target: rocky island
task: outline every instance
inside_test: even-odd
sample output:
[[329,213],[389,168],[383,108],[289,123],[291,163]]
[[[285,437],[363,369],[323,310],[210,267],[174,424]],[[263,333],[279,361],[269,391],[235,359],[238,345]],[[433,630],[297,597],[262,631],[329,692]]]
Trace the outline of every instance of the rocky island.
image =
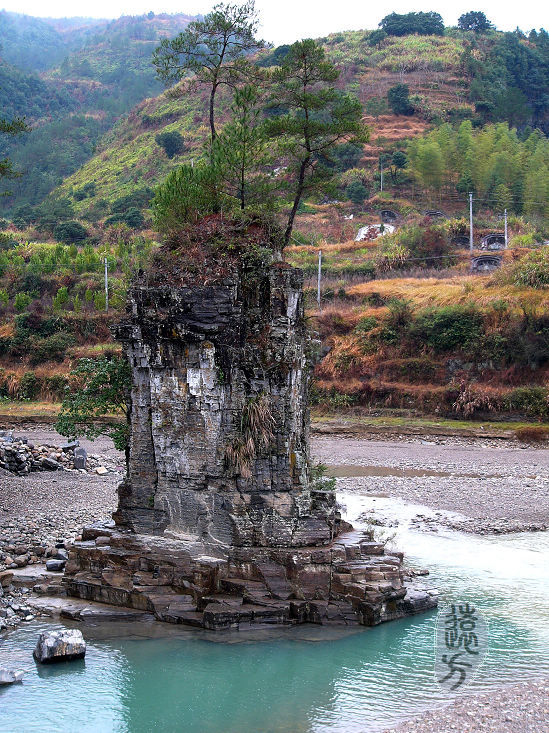
[[404,576],[401,553],[390,553],[368,533],[357,532],[341,519],[333,489],[313,477],[309,451],[308,388],[312,346],[304,317],[301,272],[278,260],[267,231],[259,225],[243,228],[214,216],[182,241],[166,243],[151,269],[137,278],[129,292],[127,317],[115,328],[131,366],[131,431],[128,474],[119,487],[119,503],[114,526],[88,526],[71,551],[64,580],[68,596],[152,611],[159,620],[216,629],[262,623],[377,624],[436,606],[436,593],[415,587]]

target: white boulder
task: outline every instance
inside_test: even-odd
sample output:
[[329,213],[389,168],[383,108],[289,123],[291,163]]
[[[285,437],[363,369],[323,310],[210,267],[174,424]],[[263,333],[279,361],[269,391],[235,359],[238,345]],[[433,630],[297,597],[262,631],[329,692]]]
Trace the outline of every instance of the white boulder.
[[48,631],[41,633],[33,654],[36,661],[43,663],[49,663],[61,661],[67,661],[84,658],[86,650],[86,644],[81,631],[76,629],[64,629],[55,631]]

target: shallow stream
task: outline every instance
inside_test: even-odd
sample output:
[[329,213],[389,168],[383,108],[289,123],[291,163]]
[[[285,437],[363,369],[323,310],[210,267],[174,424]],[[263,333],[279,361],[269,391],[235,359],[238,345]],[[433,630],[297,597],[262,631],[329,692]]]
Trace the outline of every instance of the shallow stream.
[[[6,733],[96,733],[146,733],[157,730],[166,733],[310,733],[380,731],[417,712],[449,700],[434,679],[436,611],[377,627],[348,632],[311,626],[261,632],[254,635],[187,631],[166,625],[156,625],[156,638],[147,638],[151,628],[116,626],[83,629],[89,645],[85,660],[60,666],[36,668],[31,655],[39,632],[48,622],[27,624],[0,642],[0,663],[29,670],[23,684],[0,689],[0,730]],[[393,544],[405,550],[409,565],[430,568],[429,583],[441,589],[442,600],[468,600],[481,610],[489,625],[488,657],[466,693],[549,673],[549,532],[480,537],[449,531],[430,533],[411,528],[408,521],[420,511],[430,511],[393,500],[346,494],[341,497],[352,521],[374,506],[377,512],[399,522]]]

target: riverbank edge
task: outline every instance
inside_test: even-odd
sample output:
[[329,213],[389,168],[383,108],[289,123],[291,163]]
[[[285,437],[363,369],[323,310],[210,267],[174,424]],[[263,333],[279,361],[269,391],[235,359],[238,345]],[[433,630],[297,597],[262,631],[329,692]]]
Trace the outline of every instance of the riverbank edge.
[[432,733],[432,731],[445,731],[458,730],[462,733],[473,733],[481,730],[490,733],[543,733],[549,729],[549,677],[536,677],[526,682],[507,684],[482,693],[464,693],[456,699],[436,706],[393,727],[384,730],[383,733]]
[[[402,436],[409,437],[457,437],[505,440],[517,440],[517,431],[525,430],[548,431],[545,444],[549,443],[549,423],[512,421],[491,422],[487,421],[472,421],[441,419],[431,416],[419,417],[371,416],[359,416],[335,413],[331,414],[317,413],[313,410],[311,416],[311,433],[318,435],[351,436],[369,438]],[[56,421],[60,403],[48,403],[5,401],[0,401],[0,429],[19,428],[30,425],[53,425]],[[104,424],[114,424],[124,421],[122,417],[112,415],[101,418]]]

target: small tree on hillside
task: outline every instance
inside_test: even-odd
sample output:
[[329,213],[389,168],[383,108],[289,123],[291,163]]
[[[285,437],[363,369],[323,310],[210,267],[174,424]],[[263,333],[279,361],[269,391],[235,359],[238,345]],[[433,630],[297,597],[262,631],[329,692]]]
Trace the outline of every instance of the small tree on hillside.
[[192,21],[185,30],[173,39],[164,39],[154,53],[153,62],[156,67],[158,76],[166,82],[176,82],[189,75],[194,75],[193,82],[207,86],[209,90],[209,119],[212,143],[216,136],[215,117],[215,98],[219,87],[225,85],[234,86],[241,77],[243,64],[245,56],[264,46],[263,42],[255,38],[258,21],[253,0],[250,0],[241,5],[219,4],[201,20]]
[[396,115],[412,115],[414,112],[414,108],[409,99],[409,87],[405,84],[397,84],[389,89],[387,93],[387,97],[389,104]]
[[272,98],[288,112],[266,121],[266,127],[269,135],[281,141],[284,154],[289,163],[289,171],[293,176],[288,183],[293,191],[293,203],[289,214],[284,237],[284,244],[288,244],[299,205],[304,194],[319,190],[332,175],[319,162],[319,158],[328,157],[336,145],[351,136],[362,141],[367,140],[367,129],[361,124],[362,109],[358,100],[335,89],[333,85],[340,73],[333,63],[326,60],[323,48],[312,39],[293,43],[281,66],[272,74],[276,85]]
[[395,151],[392,156],[389,167],[391,178],[394,184],[398,184],[398,175],[399,171],[404,169],[407,164],[407,158],[406,154],[402,151]]
[[171,159],[177,155],[181,154],[185,148],[184,140],[181,134],[176,131],[166,131],[156,135],[155,140],[159,146],[163,148],[167,156]]
[[54,230],[54,237],[59,241],[69,244],[86,239],[89,234],[82,224],[76,221],[65,221],[67,222],[62,222],[57,225]]

